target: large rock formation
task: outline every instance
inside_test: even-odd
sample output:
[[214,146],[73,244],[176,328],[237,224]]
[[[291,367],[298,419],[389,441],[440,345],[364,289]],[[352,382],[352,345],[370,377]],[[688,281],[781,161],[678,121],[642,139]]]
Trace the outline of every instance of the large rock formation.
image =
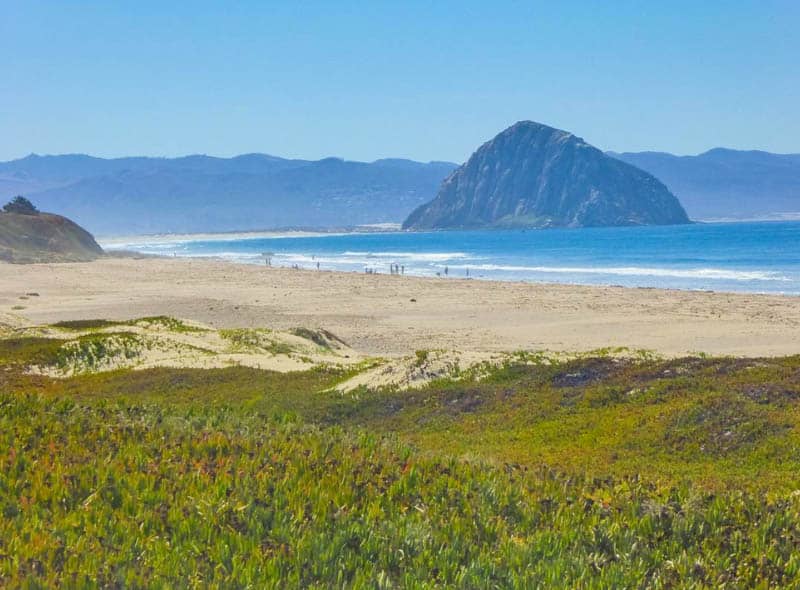
[[103,255],[103,251],[91,234],[67,218],[54,214],[38,212],[26,199],[18,197],[4,207],[0,214],[0,260],[16,263],[51,262],[68,262],[89,261]]
[[531,121],[523,121],[513,125],[479,148],[466,163],[451,174],[443,183],[436,198],[412,212],[403,225],[408,229],[496,228],[509,227],[574,227],[688,223],[688,217],[676,197],[655,177],[633,166],[612,158],[570,133]]

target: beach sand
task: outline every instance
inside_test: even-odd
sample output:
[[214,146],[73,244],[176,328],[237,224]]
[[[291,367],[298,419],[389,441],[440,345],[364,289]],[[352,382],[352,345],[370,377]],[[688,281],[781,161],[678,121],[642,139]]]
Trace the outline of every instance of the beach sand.
[[300,326],[330,330],[361,354],[388,357],[405,356],[421,349],[444,349],[486,354],[517,350],[584,351],[617,346],[650,350],[669,356],[700,352],[717,355],[760,356],[800,354],[800,297],[500,282],[272,269],[205,259],[159,258],[144,259],[108,258],[89,263],[18,265],[0,263],[0,323],[17,326],[78,319],[124,319],[160,315],[198,321],[216,328],[263,327],[283,330]]

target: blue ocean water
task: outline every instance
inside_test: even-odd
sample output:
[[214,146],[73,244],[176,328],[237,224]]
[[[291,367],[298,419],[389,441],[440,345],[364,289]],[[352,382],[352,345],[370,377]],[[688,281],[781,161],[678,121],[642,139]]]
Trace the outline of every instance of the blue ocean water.
[[800,221],[783,222],[714,223],[679,226],[495,231],[463,231],[416,233],[405,232],[254,236],[145,237],[107,242],[104,247],[136,250],[144,253],[183,256],[212,256],[243,263],[264,264],[262,252],[274,252],[273,265],[327,270],[389,273],[391,264],[400,264],[407,275],[579,284],[776,293],[800,295]]

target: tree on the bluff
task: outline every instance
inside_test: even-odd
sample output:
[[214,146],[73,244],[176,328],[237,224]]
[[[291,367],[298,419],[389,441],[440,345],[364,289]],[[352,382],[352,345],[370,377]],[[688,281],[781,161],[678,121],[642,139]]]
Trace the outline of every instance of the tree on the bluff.
[[26,198],[20,195],[16,197],[3,206],[3,211],[7,213],[15,213],[29,215],[34,215],[38,213],[37,208]]

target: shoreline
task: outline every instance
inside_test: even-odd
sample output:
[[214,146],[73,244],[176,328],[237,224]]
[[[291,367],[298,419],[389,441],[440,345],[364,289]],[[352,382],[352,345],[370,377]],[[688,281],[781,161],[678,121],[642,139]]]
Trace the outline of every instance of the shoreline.
[[456,350],[487,355],[499,352],[547,350],[561,352],[579,352],[618,347],[647,350],[666,356],[680,356],[694,353],[756,357],[800,354],[800,296],[632,287],[596,286],[427,277],[274,268],[206,258],[159,257],[138,258],[108,257],[93,262],[25,265],[0,264],[0,323],[42,324],[74,319],[126,319],[162,315],[196,321],[218,328],[261,327],[282,330],[300,326],[330,330],[364,355],[394,357],[412,354],[417,350]]
[[[398,276],[402,278],[413,278],[437,281],[479,281],[517,285],[563,286],[609,288],[640,290],[649,290],[740,295],[757,295],[783,297],[800,299],[800,293],[759,291],[689,288],[629,285],[610,283],[595,283],[591,284],[563,281],[565,282],[528,279],[530,280],[519,279],[493,278],[475,274],[468,277],[460,276],[434,276],[409,273]],[[261,262],[249,262],[242,260],[237,260],[217,255],[192,255],[170,256],[166,254],[148,253],[124,249],[115,249],[105,252],[108,258],[160,259],[173,260],[178,259],[208,261],[250,267],[265,267]],[[321,272],[340,273],[350,275],[372,274],[370,276],[395,276],[385,272],[377,271],[371,273],[365,273],[361,271],[340,269],[318,269],[301,267],[297,269],[284,265],[273,265],[267,268],[317,273]]]

